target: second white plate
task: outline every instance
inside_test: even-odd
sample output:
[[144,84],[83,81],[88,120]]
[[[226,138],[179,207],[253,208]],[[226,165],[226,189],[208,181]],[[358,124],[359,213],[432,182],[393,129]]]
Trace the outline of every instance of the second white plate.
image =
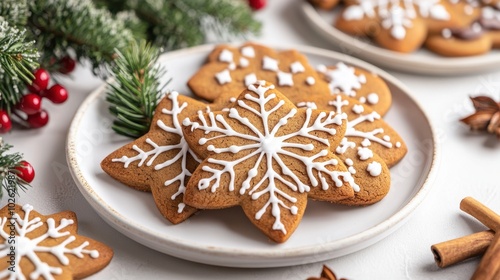
[[321,36],[335,45],[338,49],[347,54],[361,58],[378,66],[413,73],[428,75],[441,75],[446,76],[477,73],[498,69],[498,65],[500,65],[500,50],[493,50],[486,54],[477,56],[465,57],[442,57],[424,49],[419,50],[413,53],[405,54],[385,49],[372,44],[367,38],[358,38],[347,34],[337,29],[333,25],[334,19],[336,15],[336,11],[324,11],[316,9],[306,1],[303,1],[300,7],[307,21],[313,30]]
[[[387,82],[393,94],[393,106],[384,119],[393,126],[405,140],[409,149],[407,156],[391,170],[392,187],[387,197],[375,205],[356,208],[311,201],[301,223],[291,238],[285,244],[274,244],[249,222],[243,212],[238,208],[213,211],[202,211],[181,224],[173,226],[161,216],[155,206],[151,194],[136,191],[114,180],[100,169],[100,163],[103,158],[116,149],[131,141],[112,132],[110,126],[112,118],[108,112],[104,87],[99,88],[87,98],[78,111],[70,127],[67,144],[67,159],[73,176],[81,192],[95,210],[112,226],[132,239],[151,248],[183,259],[215,265],[239,267],[272,267],[294,265],[321,261],[358,251],[382,239],[398,228],[421,202],[429,190],[436,154],[435,136],[428,119],[418,104],[412,99],[404,85],[385,72],[360,60],[330,51],[307,47],[295,48],[308,57],[312,65],[324,64],[332,65],[340,61],[363,68],[377,74]],[[186,82],[205,61],[213,46],[202,46],[173,52],[162,56],[159,62],[165,65],[173,80],[169,86],[181,92],[188,92]]]

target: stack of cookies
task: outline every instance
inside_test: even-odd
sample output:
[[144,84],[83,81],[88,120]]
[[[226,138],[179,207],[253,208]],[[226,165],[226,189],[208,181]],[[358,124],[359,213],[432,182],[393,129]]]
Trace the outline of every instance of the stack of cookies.
[[286,241],[297,227],[304,213],[309,198],[343,205],[364,206],[378,202],[388,194],[391,182],[389,168],[399,162],[408,150],[402,138],[381,118],[390,108],[391,94],[385,82],[374,74],[345,64],[311,66],[305,56],[294,50],[277,51],[261,45],[248,43],[239,47],[225,45],[217,46],[210,54],[207,61],[189,81],[188,85],[199,100],[182,95],[174,91],[166,95],[158,105],[150,131],[142,137],[118,149],[106,157],[101,164],[104,171],[117,180],[137,190],[151,192],[161,214],[174,224],[184,221],[199,209],[214,209],[227,208],[240,205],[251,222],[272,240],[280,243]]
[[496,0],[397,0],[393,1],[381,0],[309,0],[314,4],[323,9],[332,9],[340,3],[340,11],[334,23],[335,27],[342,31],[355,36],[370,37],[379,45],[390,50],[406,53],[414,51],[422,46],[426,46],[430,50],[438,54],[446,56],[467,56],[483,54],[494,48],[500,47],[500,1]]

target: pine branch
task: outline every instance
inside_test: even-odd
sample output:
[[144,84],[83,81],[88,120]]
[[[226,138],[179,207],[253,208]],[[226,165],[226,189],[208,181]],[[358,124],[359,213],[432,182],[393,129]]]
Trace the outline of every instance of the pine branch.
[[102,73],[102,71],[116,56],[115,49],[123,50],[133,39],[132,33],[127,29],[122,21],[116,20],[114,16],[108,11],[104,9],[97,9],[90,0],[38,0],[29,2],[29,6],[31,14],[28,20],[28,24],[39,43],[39,49],[43,50],[42,64],[49,65],[54,58],[59,59],[67,55],[69,49],[74,50],[78,59],[88,58],[92,64],[95,74]]
[[29,14],[29,10],[27,4],[27,0],[2,0],[0,3],[0,16],[4,18],[5,21],[9,22],[9,24],[13,26],[22,27],[26,25]]
[[13,193],[19,195],[19,190],[25,191],[29,185],[29,184],[21,179],[17,176],[14,175],[19,172],[15,168],[21,166],[21,162],[23,159],[21,154],[17,153],[7,154],[7,153],[12,146],[4,142],[0,136],[0,180],[2,183],[2,188],[0,188],[0,199],[2,198],[4,189],[8,192],[9,196]]
[[166,84],[161,85],[160,80],[165,73],[164,69],[155,64],[159,56],[159,50],[143,41],[139,43],[134,43],[122,53],[117,50],[117,58],[114,65],[111,70],[115,80],[108,84],[107,96],[107,100],[110,104],[110,113],[118,118],[114,122],[112,128],[116,133],[130,137],[137,138],[148,132],[156,107]]
[[10,25],[0,17],[0,105],[0,109],[6,110],[10,113],[11,107],[18,103],[22,95],[22,91],[25,87],[25,84],[30,84],[34,77],[31,71],[38,66],[37,60],[39,57],[37,50],[34,46],[35,41],[26,41],[26,32]]

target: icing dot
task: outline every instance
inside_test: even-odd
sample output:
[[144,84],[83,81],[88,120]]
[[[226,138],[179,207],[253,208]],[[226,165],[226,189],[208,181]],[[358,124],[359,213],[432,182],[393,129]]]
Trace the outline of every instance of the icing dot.
[[367,100],[369,104],[373,104],[373,105],[378,103],[379,101],[379,96],[375,93],[371,93],[367,96]]
[[364,97],[360,97],[359,100],[361,103],[366,103],[366,98]]
[[373,151],[365,147],[361,147],[359,148],[358,149],[358,155],[360,160],[364,160],[363,161],[373,157]]
[[314,85],[315,83],[315,79],[312,77],[310,76],[306,78],[306,83],[309,85]]
[[246,75],[244,79],[245,80],[245,84],[248,88],[248,86],[257,82],[257,78],[255,74],[253,73]]
[[236,64],[232,62],[231,62],[228,67],[229,70],[235,70],[236,68]]
[[370,163],[369,163],[366,170],[370,173],[370,175],[375,177],[380,175],[382,171],[382,167],[380,163],[375,161],[374,161]]
[[229,70],[226,69],[216,74],[215,76],[218,81],[219,84],[222,85],[228,83],[230,83],[232,81]]
[[321,64],[317,66],[316,70],[319,72],[324,73],[328,70],[326,66],[322,64]]
[[293,78],[291,73],[287,73],[279,71],[278,74],[278,82],[279,86],[293,86]]
[[233,61],[233,53],[230,51],[226,49],[222,50],[218,57],[219,61],[223,62],[232,63]]
[[296,206],[292,206],[290,209],[290,210],[293,215],[297,215],[298,212],[298,208]]
[[348,166],[352,166],[353,164],[353,163],[352,159],[348,158],[345,160],[345,162]]
[[464,12],[468,15],[472,15],[474,11],[472,6],[468,5],[465,5],[464,10]]
[[444,29],[443,29],[441,33],[442,37],[446,39],[450,39],[452,37],[452,33],[450,29],[446,28]]
[[357,114],[360,114],[364,112],[364,107],[362,105],[356,104],[352,107],[352,111]]
[[90,253],[90,255],[93,259],[94,257],[94,259],[99,257],[99,252],[97,250],[92,250]]
[[300,72],[304,72],[305,70],[304,66],[298,61],[295,62],[290,65],[290,69],[293,74],[300,73]]
[[398,148],[402,147],[401,146],[401,142],[397,141],[399,142],[396,142],[395,146]]
[[266,56],[264,56],[262,60],[262,69],[267,70],[273,71],[277,71],[279,70],[278,65],[278,61],[270,57]]
[[349,166],[351,167],[348,167],[348,171],[352,174],[356,174],[356,171],[354,167],[353,166]]
[[178,204],[178,208],[177,212],[179,213],[182,213],[186,205],[185,204],[181,202],[181,203]]
[[482,31],[482,27],[481,26],[478,22],[474,22],[476,23],[473,23],[471,27],[473,32],[478,33],[480,33]]
[[247,47],[243,47],[240,51],[243,56],[250,57],[252,58],[255,57],[255,52],[254,48],[250,46],[245,46]]
[[384,135],[383,138],[383,140],[387,141],[391,141],[389,140],[391,139],[389,135]]
[[244,68],[249,66],[249,62],[248,59],[241,57],[239,63],[240,67]]
[[236,102],[236,98],[234,97],[232,97],[228,100],[232,103]]
[[365,147],[370,146],[371,144],[370,140],[367,138],[365,138],[361,143],[362,146]]

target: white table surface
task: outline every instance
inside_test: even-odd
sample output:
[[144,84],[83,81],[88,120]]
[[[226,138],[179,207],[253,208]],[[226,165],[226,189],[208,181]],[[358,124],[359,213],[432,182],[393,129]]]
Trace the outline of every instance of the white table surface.
[[[414,96],[423,106],[435,126],[440,144],[440,160],[437,164],[438,172],[431,191],[406,224],[390,236],[370,247],[352,254],[328,261],[292,267],[265,269],[244,269],[216,267],[190,262],[165,255],[143,246],[124,236],[103,221],[81,195],[71,177],[65,158],[65,146],[66,136],[72,117],[81,103],[89,93],[102,83],[84,67],[78,66],[71,79],[61,79],[71,95],[65,104],[57,106],[44,102],[44,107],[49,110],[50,122],[45,128],[37,130],[15,130],[11,133],[3,136],[5,141],[14,145],[14,151],[20,151],[36,170],[36,177],[30,190],[17,199],[18,204],[31,203],[39,212],[47,214],[69,209],[77,213],[80,233],[104,242],[114,249],[115,255],[110,265],[90,279],[305,279],[310,276],[319,276],[323,264],[330,266],[338,276],[353,279],[469,279],[478,264],[480,259],[471,260],[445,269],[439,269],[434,263],[430,248],[432,244],[473,233],[485,229],[483,225],[459,210],[459,202],[463,197],[472,196],[500,213],[500,141],[493,136],[485,134],[473,134],[457,120],[473,111],[468,96],[484,94],[500,99],[500,64],[498,72],[483,73],[457,77],[442,77],[420,76],[388,70],[411,89]],[[334,48],[309,29],[299,9],[300,1],[268,0],[267,8],[255,14],[264,24],[262,35],[257,40],[262,43],[280,45],[307,45],[329,49]],[[5,204],[7,198],[3,198],[0,204]]]

